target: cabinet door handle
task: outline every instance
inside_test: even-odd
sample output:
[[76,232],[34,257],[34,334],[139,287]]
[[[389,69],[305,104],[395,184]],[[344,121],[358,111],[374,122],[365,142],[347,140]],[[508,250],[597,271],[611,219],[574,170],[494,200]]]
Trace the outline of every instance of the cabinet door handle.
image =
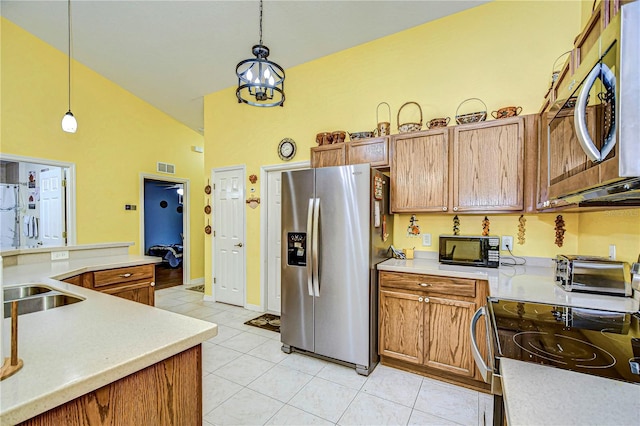
[[422,287],[429,287],[433,285],[430,283],[420,283],[419,285]]
[[155,287],[155,282],[151,282],[150,285],[150,286]]
[[418,300],[419,302],[423,302],[424,298],[423,297],[419,297]]
[[429,303],[429,301],[430,301],[428,297],[425,297],[424,300],[425,303]]
[[457,207],[453,207],[453,209],[454,211],[458,211],[458,207],[456,206]]
[[124,278],[128,278],[132,276],[134,274],[128,273],[124,273],[126,274],[120,274],[119,277]]
[[442,211],[447,211],[447,207],[442,207]]

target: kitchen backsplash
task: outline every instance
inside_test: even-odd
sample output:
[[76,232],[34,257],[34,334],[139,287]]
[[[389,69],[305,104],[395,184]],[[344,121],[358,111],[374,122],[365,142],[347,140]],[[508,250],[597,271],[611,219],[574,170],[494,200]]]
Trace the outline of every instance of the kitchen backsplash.
[[[615,245],[616,259],[631,263],[637,260],[640,250],[640,209],[627,209],[575,213],[561,212],[524,215],[524,243],[520,244],[518,237],[520,221],[520,214],[498,215],[489,215],[489,235],[512,236],[514,241],[512,251],[514,255],[553,258],[559,253],[609,256],[609,245]],[[423,251],[437,251],[439,234],[453,234],[454,215],[415,214],[414,226],[418,225],[420,232],[419,236],[409,231],[413,214],[401,214],[394,217],[394,246],[398,248],[412,248]],[[484,215],[459,215],[459,235],[482,235]],[[562,215],[565,230],[562,247],[556,246],[556,217]],[[431,234],[431,246],[423,246],[423,238],[424,234]]]

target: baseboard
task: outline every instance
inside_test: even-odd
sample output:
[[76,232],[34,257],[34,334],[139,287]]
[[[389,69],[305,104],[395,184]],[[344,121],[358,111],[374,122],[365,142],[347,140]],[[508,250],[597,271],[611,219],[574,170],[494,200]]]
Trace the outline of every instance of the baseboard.
[[204,277],[202,277],[198,278],[189,280],[189,283],[186,283],[186,285],[200,285],[205,284]]
[[215,300],[213,296],[211,295],[205,295],[207,294],[203,295],[203,300],[206,301],[211,302],[215,302]]
[[244,308],[248,310],[259,312],[263,312],[263,311],[260,305],[246,304],[245,304]]

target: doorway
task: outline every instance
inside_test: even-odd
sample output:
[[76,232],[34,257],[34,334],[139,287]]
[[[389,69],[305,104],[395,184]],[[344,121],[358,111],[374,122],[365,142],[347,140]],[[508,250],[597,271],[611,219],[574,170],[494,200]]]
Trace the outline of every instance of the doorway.
[[0,211],[2,215],[0,231],[0,250],[72,245],[76,243],[75,222],[75,164],[44,159],[6,154],[1,154],[0,159]]
[[158,257],[163,260],[156,265],[156,290],[185,284],[189,284],[189,260],[188,203],[189,197],[188,180],[152,175],[141,175],[141,210],[140,214],[141,222],[141,254]]
[[215,301],[245,307],[246,269],[246,242],[245,238],[246,226],[245,203],[245,165],[225,168],[213,169],[211,176],[213,184],[213,227],[212,250],[212,294]]
[[281,185],[281,176],[284,171],[302,170],[310,168],[310,163],[307,161],[261,167],[261,194],[263,194],[261,217],[261,239],[262,243],[261,252],[261,310],[279,315],[281,310],[281,282],[280,278],[281,264],[281,207],[280,203]]

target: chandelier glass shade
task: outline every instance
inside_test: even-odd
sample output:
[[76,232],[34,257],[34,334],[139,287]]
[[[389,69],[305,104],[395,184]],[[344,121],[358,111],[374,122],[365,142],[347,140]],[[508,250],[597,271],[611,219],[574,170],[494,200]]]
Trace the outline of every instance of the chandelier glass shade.
[[276,63],[267,59],[269,55],[270,51],[262,42],[262,0],[260,2],[260,40],[259,44],[253,46],[252,51],[255,58],[247,59],[240,62],[236,68],[236,72],[238,79],[238,87],[236,91],[236,95],[239,103],[246,103],[253,106],[267,107],[278,106],[283,106],[285,98],[284,89],[284,85],[285,73],[283,68]]

